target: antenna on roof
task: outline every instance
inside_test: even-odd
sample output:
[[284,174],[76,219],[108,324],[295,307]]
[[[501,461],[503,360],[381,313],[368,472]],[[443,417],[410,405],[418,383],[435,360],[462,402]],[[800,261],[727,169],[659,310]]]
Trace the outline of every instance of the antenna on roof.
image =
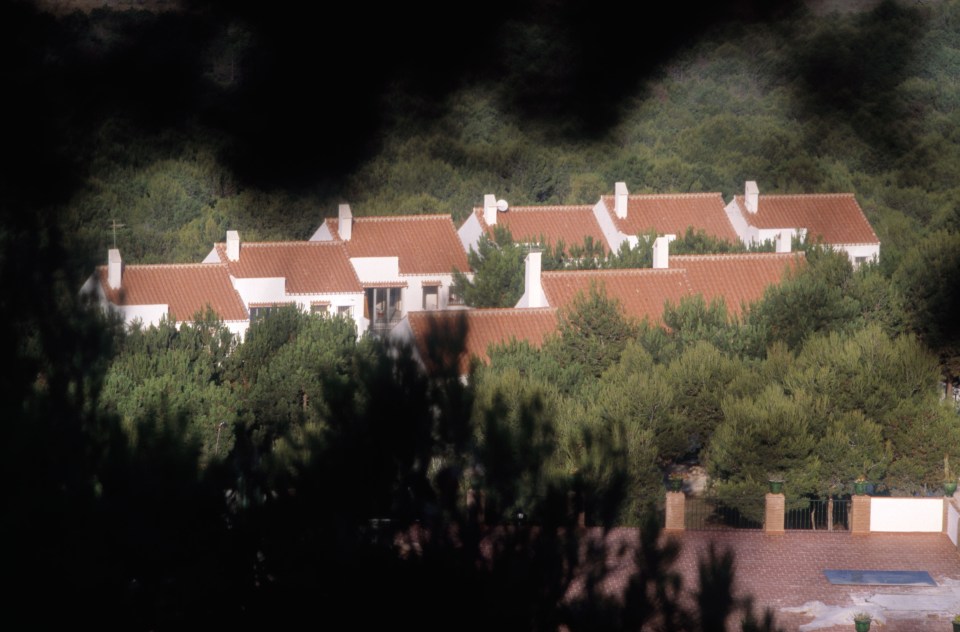
[[117,246],[116,243],[116,234],[117,228],[124,228],[126,224],[118,223],[116,219],[111,220],[112,224],[113,238],[113,247],[115,250]]
[[507,201],[504,199],[500,199],[496,201],[496,205],[498,212],[506,212],[509,207]]

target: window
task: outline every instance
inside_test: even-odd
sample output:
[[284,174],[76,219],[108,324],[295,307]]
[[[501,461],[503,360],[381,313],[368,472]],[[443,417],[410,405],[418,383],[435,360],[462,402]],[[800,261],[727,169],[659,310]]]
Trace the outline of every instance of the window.
[[424,310],[433,310],[438,309],[439,305],[438,295],[439,297],[439,286],[435,285],[423,287],[423,304],[422,306]]
[[348,318],[352,318],[352,306],[346,305],[338,306],[337,311],[338,315]]
[[329,315],[329,303],[325,302],[312,302],[310,306],[310,313],[325,316]]
[[249,308],[250,321],[253,322],[267,316],[278,308],[278,306],[274,304],[252,304]]
[[448,305],[463,305],[464,303],[462,296],[456,286],[451,286],[449,290]]

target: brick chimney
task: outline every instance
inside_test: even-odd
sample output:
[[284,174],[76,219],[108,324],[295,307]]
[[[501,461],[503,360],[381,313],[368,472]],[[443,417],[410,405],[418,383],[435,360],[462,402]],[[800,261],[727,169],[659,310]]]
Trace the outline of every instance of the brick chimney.
[[547,306],[541,283],[541,259],[542,253],[538,251],[531,251],[527,256],[525,262],[525,294],[527,298],[526,307],[535,308]]
[[116,290],[120,289],[122,281],[122,271],[123,267],[122,260],[119,249],[114,248],[108,250],[108,286],[112,289]]
[[629,193],[625,182],[617,182],[615,185],[615,210],[616,216],[620,219],[625,219],[627,215],[628,197]]
[[745,203],[747,211],[751,213],[758,213],[759,195],[759,190],[756,181],[746,181],[745,190]]
[[239,261],[240,255],[240,239],[238,231],[233,230],[227,231],[226,240],[226,247],[227,257],[229,261]]
[[670,238],[667,236],[662,236],[655,239],[653,246],[653,269],[667,269],[669,261],[669,246]]
[[494,226],[497,222],[497,211],[498,213],[496,196],[493,194],[484,194],[483,215],[484,222],[489,226]]
[[349,241],[352,237],[352,228],[353,216],[349,204],[344,203],[339,205],[338,212],[338,230],[340,237],[343,241]]

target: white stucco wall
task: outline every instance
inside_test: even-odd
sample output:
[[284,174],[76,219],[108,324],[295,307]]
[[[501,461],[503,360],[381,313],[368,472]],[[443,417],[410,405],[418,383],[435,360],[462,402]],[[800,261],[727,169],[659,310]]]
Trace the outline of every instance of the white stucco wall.
[[752,237],[754,236],[740,208],[734,198],[724,209],[726,214],[734,230],[745,245],[749,245]]
[[880,244],[839,244],[832,246],[837,249],[841,249],[846,252],[851,264],[857,265],[857,257],[865,257],[867,262],[877,262],[879,258]]
[[463,246],[465,252],[469,253],[470,249],[477,250],[477,245],[483,233],[483,228],[476,214],[471,214],[469,218],[461,225],[457,232],[459,238]]
[[960,546],[958,542],[960,527],[960,512],[954,504],[951,502],[948,506],[947,529],[947,534],[948,536],[955,546]]
[[392,257],[354,257],[349,259],[361,283],[401,282],[398,257],[394,256]]
[[638,240],[637,236],[633,235],[628,235],[620,231],[616,226],[612,218],[613,212],[607,207],[602,199],[593,207],[593,212],[596,220],[605,239],[608,250],[615,253],[620,249],[621,244],[625,241],[629,242],[631,247],[636,247]]
[[230,276],[234,287],[247,307],[252,303],[260,303],[285,302],[289,300],[285,293],[285,277],[271,278],[236,278]]
[[318,228],[310,238],[309,241],[313,242],[320,241],[332,241],[333,237],[332,234],[325,220]]
[[871,501],[870,516],[870,532],[942,532],[943,511],[944,503],[943,498],[884,498],[872,497]]
[[202,263],[221,263],[220,259],[215,246],[214,246],[205,258],[203,259]]
[[118,311],[124,317],[124,322],[128,325],[132,324],[135,320],[140,320],[145,327],[159,324],[162,318],[168,314],[168,304],[156,304],[154,305],[145,305],[117,306],[111,305],[111,309]]

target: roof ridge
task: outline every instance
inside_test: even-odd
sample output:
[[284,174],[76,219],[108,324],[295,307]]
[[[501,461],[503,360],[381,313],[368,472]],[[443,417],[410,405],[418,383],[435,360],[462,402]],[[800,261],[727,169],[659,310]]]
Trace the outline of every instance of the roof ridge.
[[666,198],[678,198],[711,197],[720,196],[722,199],[722,193],[716,192],[690,192],[688,193],[674,193],[652,194],[629,194],[627,199],[653,199],[657,198],[661,199]]
[[541,277],[550,276],[634,276],[640,274],[682,273],[683,270],[676,268],[619,268],[615,269],[575,270],[557,270],[545,271],[541,273]]
[[[300,240],[272,241],[241,242],[241,248],[246,247],[268,247],[291,246],[330,246],[343,245],[345,241],[337,239],[331,240],[322,240],[318,241]],[[225,247],[225,242],[218,242],[214,245],[220,247]]]
[[[450,219],[452,223],[452,216],[449,214],[409,214],[405,215],[393,215],[385,216],[381,215],[367,216],[355,216],[353,219],[354,222],[361,221],[382,221],[386,222],[397,221],[422,220],[435,220]],[[333,220],[338,222],[338,218],[327,218]]]
[[[189,268],[221,268],[225,270],[229,267],[223,262],[198,263],[192,262],[190,263],[170,263],[148,264],[123,264],[125,270],[136,269],[166,269]],[[98,265],[96,269],[107,269],[109,265]]]
[[[819,193],[760,193],[759,197],[761,200],[765,198],[803,198],[820,197],[824,198],[831,197],[853,197],[855,200],[855,193],[845,192]],[[739,194],[734,197],[739,200],[744,198],[743,194]]]
[[727,253],[693,254],[684,254],[670,255],[668,259],[685,261],[696,260],[740,259],[757,258],[786,258],[804,253],[802,251],[792,251],[787,253],[765,252]]

